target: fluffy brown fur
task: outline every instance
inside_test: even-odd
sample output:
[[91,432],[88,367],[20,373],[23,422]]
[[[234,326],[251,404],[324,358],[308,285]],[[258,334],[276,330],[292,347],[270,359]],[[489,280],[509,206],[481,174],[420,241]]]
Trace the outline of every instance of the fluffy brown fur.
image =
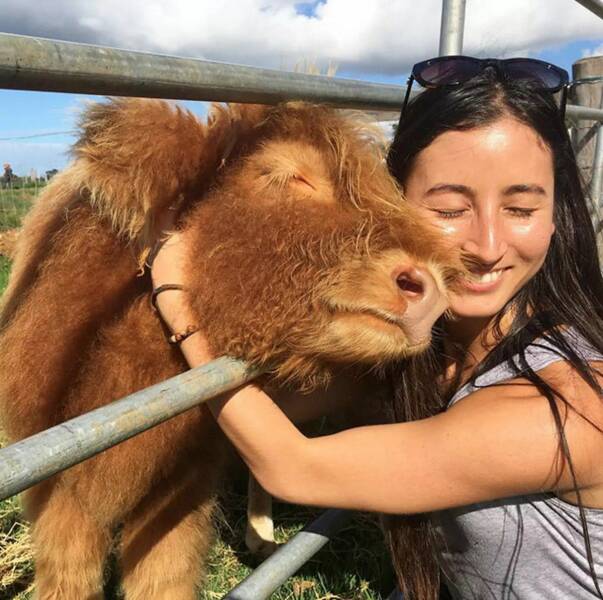
[[[186,269],[188,297],[215,354],[226,353],[272,367],[273,376],[307,389],[327,381],[335,364],[360,362],[369,365],[390,362],[418,349],[410,347],[402,317],[407,303],[390,275],[399,264],[428,268],[442,288],[459,267],[404,203],[382,160],[378,144],[365,127],[326,108],[296,102],[275,107],[249,106],[216,107],[205,126],[188,113],[159,101],[115,100],[89,108],[82,121],[82,136],[74,150],[75,162],[49,185],[28,218],[20,238],[0,321],[0,396],[3,424],[12,440],[20,439],[186,370],[178,350],[167,345],[164,327],[149,305],[150,280],[140,269],[157,235],[159,217],[169,206],[180,211],[182,227],[191,244]],[[25,494],[36,552],[36,581],[39,599],[101,599],[103,565],[117,525],[123,525],[118,551],[127,600],[192,599],[211,536],[210,518],[213,497],[224,462],[224,442],[207,410],[200,406],[56,476]]]

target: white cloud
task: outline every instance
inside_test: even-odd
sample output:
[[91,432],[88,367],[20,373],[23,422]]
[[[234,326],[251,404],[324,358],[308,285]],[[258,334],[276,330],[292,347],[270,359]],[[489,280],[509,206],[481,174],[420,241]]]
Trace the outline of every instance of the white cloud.
[[603,44],[601,44],[591,49],[587,50],[582,53],[583,57],[583,58],[595,56],[602,56],[603,54]]
[[[441,8],[441,0],[371,0],[328,0],[318,4],[312,17],[298,14],[295,0],[171,0],[56,0],[49,2],[34,0],[0,0],[0,12],[4,31],[210,59],[274,67],[291,67],[301,60],[333,61],[346,70],[395,74],[406,72],[413,62],[437,53]],[[579,4],[570,0],[473,0],[467,3],[465,53],[477,55],[509,56],[521,52],[530,52],[578,39],[603,40],[603,22]]]

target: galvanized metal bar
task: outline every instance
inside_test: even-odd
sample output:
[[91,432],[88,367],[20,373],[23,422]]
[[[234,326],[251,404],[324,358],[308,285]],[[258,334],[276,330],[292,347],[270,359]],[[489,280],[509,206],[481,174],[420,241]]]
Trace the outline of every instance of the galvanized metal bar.
[[439,56],[454,55],[462,55],[464,33],[465,11],[466,0],[442,0],[442,10],[439,49]]
[[566,110],[566,116],[576,120],[584,120],[603,121],[603,109],[577,105],[567,105]]
[[380,110],[400,110],[405,91],[404,87],[265,69],[208,61],[121,50],[113,48],[81,44],[8,34],[0,34],[0,88],[94,94],[273,104],[286,100],[295,99],[328,103],[340,107]]
[[325,512],[317,519],[292,538],[259,566],[245,579],[224,596],[222,600],[262,600],[269,597],[272,593],[300,568],[330,540],[351,518],[352,512],[332,509]]
[[231,390],[257,376],[261,372],[241,361],[222,357],[206,365],[196,368],[44,431],[0,450],[0,500],[7,498],[55,474],[191,408],[221,393]]
[[[318,102],[329,102],[335,106],[399,112],[406,89],[405,86],[384,85],[336,78],[315,76],[213,62],[151,54],[9,34],[0,34],[0,88],[132,96],[224,101],[274,103],[288,99],[301,99]],[[567,105],[567,116],[577,119],[590,119],[603,121],[603,109]]]
[[580,4],[592,12],[599,17],[603,19],[603,0],[575,0]]

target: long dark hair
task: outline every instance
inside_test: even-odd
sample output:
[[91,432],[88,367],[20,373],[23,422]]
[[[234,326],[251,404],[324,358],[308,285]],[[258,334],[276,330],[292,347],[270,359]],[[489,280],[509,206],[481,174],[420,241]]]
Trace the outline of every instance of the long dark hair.
[[[535,89],[525,82],[502,80],[494,70],[489,70],[458,87],[429,89],[417,96],[407,107],[404,118],[397,130],[388,155],[388,167],[403,187],[418,154],[443,133],[452,130],[468,130],[488,125],[505,116],[511,116],[534,130],[552,151],[555,179],[554,217],[555,231],[543,266],[507,304],[494,319],[495,347],[473,373],[472,381],[495,365],[506,362],[515,373],[528,379],[548,401],[556,424],[563,461],[569,468],[577,495],[589,564],[595,587],[602,598],[595,572],[585,514],[564,432],[558,401],[571,409],[569,403],[531,368],[526,360],[525,349],[536,338],[545,338],[568,360],[584,380],[601,396],[601,388],[592,367],[573,350],[559,330],[559,326],[571,326],[597,350],[603,354],[603,285],[595,238],[570,140],[552,95]],[[438,596],[439,569],[429,515],[389,517],[386,523],[395,568],[401,589],[409,600],[431,600]],[[396,389],[392,409],[396,421],[405,421],[428,417],[444,410],[455,386],[447,390],[436,389],[433,383],[443,371],[442,345],[437,338],[429,354],[405,362],[393,375]],[[512,310],[512,326],[503,334],[500,321]]]

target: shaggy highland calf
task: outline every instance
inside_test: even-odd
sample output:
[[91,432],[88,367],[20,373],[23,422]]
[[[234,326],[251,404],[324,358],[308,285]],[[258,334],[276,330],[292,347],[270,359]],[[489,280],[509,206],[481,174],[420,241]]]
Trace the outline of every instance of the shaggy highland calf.
[[[167,343],[166,329],[149,305],[150,279],[140,270],[157,235],[161,215],[169,208],[180,210],[180,223],[190,241],[186,281],[190,302],[215,355],[228,354],[271,367],[273,380],[306,389],[321,385],[343,364],[382,365],[427,347],[431,325],[444,308],[446,283],[457,273],[457,264],[403,202],[383,163],[378,145],[365,128],[329,109],[295,102],[275,107],[249,106],[216,107],[206,126],[187,113],[159,101],[117,100],[92,106],[85,114],[73,164],[51,182],[29,217],[20,238],[0,322],[0,392],[2,424],[13,442],[184,371],[187,367],[178,349]],[[24,494],[35,547],[36,583],[38,599],[102,599],[103,567],[117,527],[121,527],[117,551],[127,600],[185,600],[194,598],[211,536],[211,516],[216,486],[224,469],[225,443],[207,409],[202,405],[58,475]]]

